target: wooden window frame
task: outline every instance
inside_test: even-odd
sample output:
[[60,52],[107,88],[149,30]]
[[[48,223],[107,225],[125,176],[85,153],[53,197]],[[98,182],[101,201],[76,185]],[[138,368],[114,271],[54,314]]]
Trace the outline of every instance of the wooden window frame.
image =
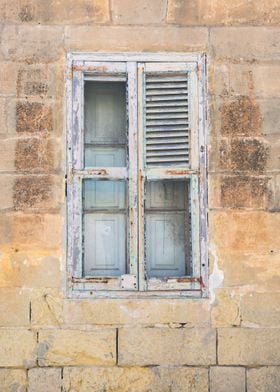
[[[186,54],[168,53],[68,53],[66,75],[66,118],[67,170],[66,175],[67,209],[67,295],[71,298],[138,298],[147,297],[158,298],[162,297],[173,298],[195,297],[199,298],[208,296],[207,212],[207,165],[206,120],[206,54],[196,53]],[[190,168],[144,168],[143,141],[143,75],[144,65],[149,64],[152,68],[155,63],[186,63],[192,79],[191,100],[193,104],[193,118],[196,122],[192,128],[191,150],[193,159]],[[158,180],[167,179],[190,180],[192,215],[192,261],[193,273],[191,277],[171,278],[162,282],[158,279],[153,279],[147,291],[144,266],[144,180]],[[128,180],[129,185],[129,269],[129,274],[118,277],[82,277],[82,228],[81,211],[82,179]],[[86,169],[82,168],[83,154],[83,139],[84,135],[83,114],[84,103],[83,90],[84,79],[96,78],[106,80],[120,78],[124,73],[128,77],[128,129],[129,163],[128,168],[101,168]]]

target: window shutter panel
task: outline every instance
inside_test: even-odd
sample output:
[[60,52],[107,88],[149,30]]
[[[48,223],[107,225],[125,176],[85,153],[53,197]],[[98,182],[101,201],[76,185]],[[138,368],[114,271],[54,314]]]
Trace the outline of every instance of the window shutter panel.
[[189,74],[187,70],[181,70],[168,72],[163,69],[158,71],[148,71],[146,68],[144,87],[144,117],[145,147],[146,167],[159,166],[188,166],[190,162],[190,152],[189,99]]

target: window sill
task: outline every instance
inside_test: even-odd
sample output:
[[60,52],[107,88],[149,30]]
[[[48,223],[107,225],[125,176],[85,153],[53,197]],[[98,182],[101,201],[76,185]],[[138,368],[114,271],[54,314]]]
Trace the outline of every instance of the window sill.
[[147,299],[145,298],[154,299],[158,299],[163,298],[167,299],[202,298],[206,298],[208,294],[207,290],[203,289],[187,290],[151,290],[147,291],[125,290],[96,290],[92,290],[87,283],[74,283],[68,291],[68,298],[73,299],[100,299],[104,298],[117,299]]

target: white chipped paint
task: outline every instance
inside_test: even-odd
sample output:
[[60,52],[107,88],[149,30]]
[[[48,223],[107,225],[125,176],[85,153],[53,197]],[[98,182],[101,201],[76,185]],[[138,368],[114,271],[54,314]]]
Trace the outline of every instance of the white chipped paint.
[[210,301],[210,305],[215,303],[216,297],[215,293],[215,289],[216,289],[221,286],[222,281],[223,282],[224,277],[224,273],[220,268],[219,270],[218,261],[218,257],[216,248],[215,244],[211,243],[209,247],[210,254],[212,255],[214,261],[213,265],[213,269],[212,273],[209,278],[209,285]]

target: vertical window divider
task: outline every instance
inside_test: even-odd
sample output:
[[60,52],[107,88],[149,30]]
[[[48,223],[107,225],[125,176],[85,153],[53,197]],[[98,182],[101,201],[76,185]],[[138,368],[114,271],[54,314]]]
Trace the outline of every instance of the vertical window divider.
[[128,92],[128,142],[129,150],[128,148],[129,164],[128,170],[129,208],[129,253],[128,257],[129,263],[129,273],[135,276],[135,280],[136,284],[135,289],[138,289],[138,282],[137,277],[138,273],[137,269],[138,259],[138,197],[138,170],[137,147],[138,142],[137,138],[138,132],[138,128],[137,119],[138,115],[137,110],[137,66],[136,62],[127,62]]
[[[83,119],[83,104],[84,100],[83,96],[84,88],[83,84],[84,80],[82,71],[75,71],[73,74],[73,112],[72,155],[72,169],[76,170],[82,170],[83,166],[83,151],[83,137],[84,133],[83,128],[84,128]],[[80,175],[74,174],[72,170],[70,174],[71,178],[72,210],[72,217],[73,221],[72,232],[73,239],[72,244],[73,272],[73,276],[74,278],[82,276],[82,231],[83,231],[81,206],[82,200],[82,178]]]
[[147,289],[147,285],[145,273],[145,249],[144,226],[144,200],[145,182],[144,159],[144,111],[143,109],[144,101],[145,65],[144,63],[138,63],[138,176],[138,204],[139,202],[138,211],[138,234],[139,238],[138,251],[138,255],[139,261],[138,265],[139,277],[139,291],[144,291]]

